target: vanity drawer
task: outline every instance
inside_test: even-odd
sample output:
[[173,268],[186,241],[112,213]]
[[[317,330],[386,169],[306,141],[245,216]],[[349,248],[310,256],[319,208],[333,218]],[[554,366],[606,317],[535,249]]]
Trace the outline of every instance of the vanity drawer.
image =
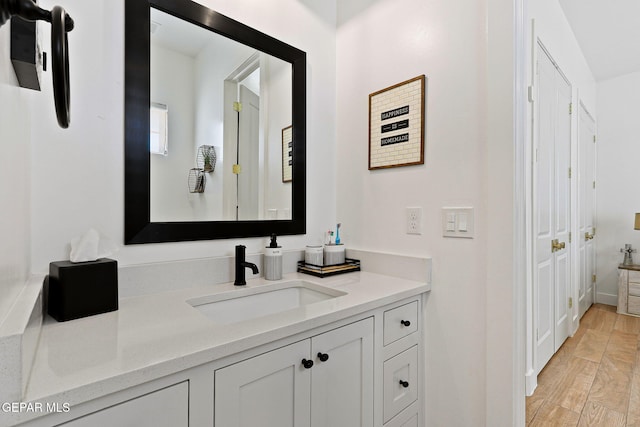
[[406,336],[416,331],[417,331],[418,302],[416,301],[404,305],[384,312],[383,343],[385,346]]
[[640,297],[638,296],[630,296],[632,295],[628,296],[628,305],[627,312],[631,314],[640,315]]
[[640,282],[640,271],[629,270],[628,273],[628,281],[631,282]]
[[90,427],[123,426],[156,427],[189,427],[189,385],[188,380],[180,383],[107,408],[60,425],[58,427]]
[[418,366],[417,359],[418,349],[416,345],[384,362],[383,373],[383,411],[385,423],[391,419],[412,403],[417,400],[418,394]]
[[628,287],[628,295],[636,296],[640,296],[640,283],[637,283],[629,282]]

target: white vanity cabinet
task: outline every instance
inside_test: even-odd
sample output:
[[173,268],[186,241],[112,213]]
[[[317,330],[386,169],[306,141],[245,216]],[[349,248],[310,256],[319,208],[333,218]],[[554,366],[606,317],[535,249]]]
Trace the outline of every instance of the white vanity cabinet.
[[300,325],[290,334],[180,369],[167,369],[166,374],[149,381],[107,392],[100,397],[72,406],[68,413],[49,414],[34,418],[19,425],[26,427],[111,427],[287,427],[420,427],[425,425],[424,402],[424,351],[422,309],[425,299],[423,293],[383,305],[372,305],[357,313],[314,322],[308,328]]
[[215,372],[215,427],[279,427],[286,426],[307,427],[365,427],[373,425],[373,318],[368,318],[220,369]]

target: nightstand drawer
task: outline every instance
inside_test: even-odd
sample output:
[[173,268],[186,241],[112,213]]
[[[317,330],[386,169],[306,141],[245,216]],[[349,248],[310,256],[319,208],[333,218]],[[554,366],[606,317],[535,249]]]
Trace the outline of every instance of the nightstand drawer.
[[640,271],[630,270],[628,272],[628,281],[631,282],[636,282],[640,283]]
[[640,296],[640,283],[635,283],[629,282],[628,285],[628,295],[633,296]]
[[384,420],[385,423],[402,411],[417,399],[418,395],[418,379],[417,346],[415,346],[384,362],[383,373],[383,396],[384,402],[383,406]]
[[399,307],[389,310],[384,313],[383,339],[383,343],[385,346],[406,336],[416,331],[418,321],[417,317],[418,313],[418,302],[415,301]]
[[638,296],[628,296],[628,303],[627,312],[632,314],[639,315],[640,315],[640,297]]

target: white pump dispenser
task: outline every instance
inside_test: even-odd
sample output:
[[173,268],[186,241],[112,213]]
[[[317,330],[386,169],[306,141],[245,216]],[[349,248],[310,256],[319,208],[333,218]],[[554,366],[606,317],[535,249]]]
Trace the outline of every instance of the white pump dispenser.
[[282,248],[277,243],[275,234],[271,234],[271,241],[269,246],[265,248],[264,259],[264,276],[266,280],[280,280],[282,277]]

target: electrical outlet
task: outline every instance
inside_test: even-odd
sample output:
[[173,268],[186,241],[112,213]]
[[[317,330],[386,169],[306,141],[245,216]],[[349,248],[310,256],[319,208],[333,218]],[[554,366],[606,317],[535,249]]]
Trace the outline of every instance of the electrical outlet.
[[422,235],[422,207],[406,207],[406,233],[411,234]]

